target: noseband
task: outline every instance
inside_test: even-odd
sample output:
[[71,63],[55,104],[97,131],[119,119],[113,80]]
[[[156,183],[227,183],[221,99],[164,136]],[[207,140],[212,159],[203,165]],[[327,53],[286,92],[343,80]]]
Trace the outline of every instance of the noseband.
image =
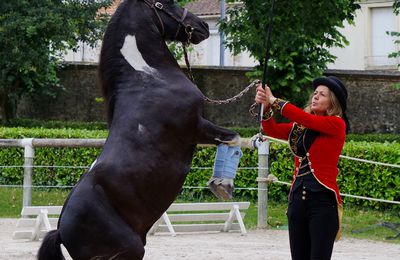
[[185,24],[184,21],[186,17],[188,12],[186,8],[182,8],[185,10],[184,11],[181,18],[177,18],[174,14],[164,8],[163,4],[159,2],[154,1],[144,0],[144,1],[155,13],[158,18],[159,21],[161,26],[163,36],[165,35],[165,31],[164,24],[157,10],[162,11],[165,13],[178,23],[178,27],[174,37],[174,39],[176,39],[182,26],[183,28],[184,26],[185,32],[188,36],[187,44],[188,43],[189,43],[194,29],[192,26],[188,25]]

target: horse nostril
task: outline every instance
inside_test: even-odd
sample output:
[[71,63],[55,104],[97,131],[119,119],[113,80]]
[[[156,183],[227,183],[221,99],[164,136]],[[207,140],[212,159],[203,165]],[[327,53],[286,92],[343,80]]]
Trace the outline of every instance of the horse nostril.
[[195,30],[194,29],[192,26],[188,25],[185,27],[185,29],[186,33],[190,34],[191,33]]

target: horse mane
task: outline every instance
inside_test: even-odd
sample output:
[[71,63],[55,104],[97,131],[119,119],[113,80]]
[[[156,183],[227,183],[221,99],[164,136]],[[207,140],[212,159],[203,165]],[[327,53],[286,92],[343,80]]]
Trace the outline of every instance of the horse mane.
[[119,25],[121,20],[125,14],[124,12],[131,1],[122,1],[110,20],[103,38],[97,74],[97,80],[106,104],[107,121],[109,126],[111,122],[114,108],[114,96],[116,79],[118,76],[120,70],[124,63],[123,57],[116,58],[114,53],[119,53],[119,51],[122,46],[118,45],[118,42],[123,42],[122,37],[124,36],[124,32],[120,31]]

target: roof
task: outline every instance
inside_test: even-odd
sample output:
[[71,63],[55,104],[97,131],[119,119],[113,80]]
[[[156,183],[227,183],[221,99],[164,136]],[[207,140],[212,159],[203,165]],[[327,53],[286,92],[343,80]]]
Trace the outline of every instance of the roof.
[[115,0],[113,4],[108,8],[106,10],[107,13],[111,15],[113,15],[115,12],[117,8],[122,1],[123,0]]
[[119,5],[123,0],[114,0],[113,4],[110,6],[106,8],[102,8],[98,11],[101,13],[105,13],[109,15],[113,15],[114,14],[116,10]]
[[219,15],[220,13],[220,1],[218,0],[194,0],[190,2],[185,6],[190,12],[194,14],[199,16],[204,15]]
[[[185,7],[191,12],[196,15],[200,16],[211,15],[220,15],[220,0],[192,0],[192,1],[188,3]],[[106,9],[106,12],[111,15],[115,12],[118,6],[122,1],[123,0],[115,0],[114,3],[110,7]]]

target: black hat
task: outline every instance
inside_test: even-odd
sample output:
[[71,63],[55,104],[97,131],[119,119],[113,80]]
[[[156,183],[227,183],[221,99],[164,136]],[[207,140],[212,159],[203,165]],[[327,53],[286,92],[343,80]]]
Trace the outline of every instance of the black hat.
[[314,89],[315,90],[318,86],[323,85],[327,87],[334,93],[338,100],[342,109],[343,115],[343,119],[345,120],[346,124],[347,132],[349,129],[349,123],[346,114],[345,114],[347,106],[347,100],[348,94],[345,86],[344,85],[337,77],[333,76],[330,76],[326,77],[320,77],[313,80],[312,85]]
[[326,86],[334,93],[338,100],[341,106],[343,113],[346,111],[347,104],[346,99],[347,101],[348,94],[346,89],[344,85],[337,77],[333,76],[330,76],[326,77],[321,77],[314,79],[312,84],[314,89],[315,90],[318,86],[322,85]]

